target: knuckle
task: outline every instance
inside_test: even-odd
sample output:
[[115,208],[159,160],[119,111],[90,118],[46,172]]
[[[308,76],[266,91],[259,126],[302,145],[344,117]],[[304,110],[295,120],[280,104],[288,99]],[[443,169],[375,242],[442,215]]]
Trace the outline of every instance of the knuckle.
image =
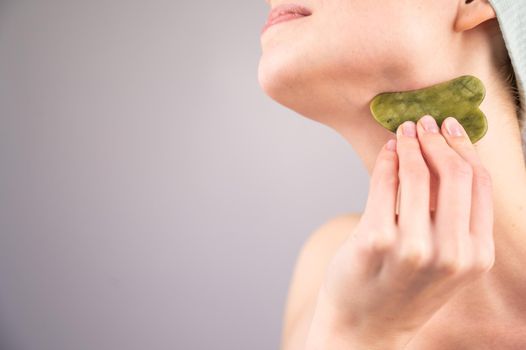
[[400,178],[409,178],[414,179],[417,181],[428,182],[430,179],[430,174],[429,170],[426,165],[422,162],[415,161],[407,164],[400,168]]
[[472,270],[473,274],[478,275],[483,274],[489,271],[492,267],[493,266],[488,263],[484,262],[478,262],[473,266]]
[[384,153],[384,154],[379,155],[375,162],[373,173],[383,173],[387,171],[392,168],[392,155],[388,155]]
[[378,234],[370,238],[367,244],[366,249],[369,253],[376,254],[384,254],[390,251],[395,246],[395,239],[391,235],[383,233],[385,234]]
[[395,152],[389,152],[385,151],[387,152],[379,152],[379,153],[376,160],[377,163],[383,163],[387,162],[389,163],[394,161],[397,157],[397,153]]
[[492,185],[492,181],[490,173],[484,168],[479,166],[475,169],[474,173],[475,179],[479,184],[485,187],[491,187]]
[[431,260],[431,256],[426,249],[418,248],[409,248],[398,254],[398,260],[401,264],[413,267],[421,268],[425,268],[429,265]]
[[435,264],[435,270],[441,274],[449,276],[456,275],[462,272],[463,268],[464,269],[461,265],[460,261],[454,258],[450,257],[445,257],[438,259]]
[[389,162],[385,159],[394,156],[384,155],[378,158],[376,162],[370,182],[372,186],[376,186],[382,184],[394,184],[398,181],[398,177],[397,170],[393,164],[389,164]]
[[402,158],[406,159],[409,161],[415,160],[419,160],[422,156],[422,152],[418,140],[414,139],[411,140],[405,140],[409,142],[405,146],[405,148],[401,148],[401,154]]
[[477,273],[483,273],[487,272],[493,268],[495,262],[495,258],[494,254],[490,254],[488,253],[483,255],[475,262],[474,267],[474,271]]
[[444,176],[448,176],[454,178],[462,177],[463,178],[471,178],[473,175],[473,169],[471,165],[467,162],[455,156],[455,157],[451,156],[444,163],[441,173]]
[[466,139],[462,138],[450,138],[449,140],[448,138],[448,143],[450,143],[456,147],[454,148],[460,149],[464,149],[468,150],[473,146],[469,144]]
[[385,184],[388,185],[394,185],[398,183],[398,175],[388,170],[380,170],[382,171],[378,171],[372,176],[371,181],[371,186],[376,186]]

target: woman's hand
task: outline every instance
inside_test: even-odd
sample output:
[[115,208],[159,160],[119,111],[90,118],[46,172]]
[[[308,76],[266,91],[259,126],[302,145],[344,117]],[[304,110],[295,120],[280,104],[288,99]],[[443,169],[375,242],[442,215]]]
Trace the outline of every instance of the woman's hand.
[[[383,148],[377,158],[370,182],[370,190],[365,210],[358,225],[333,258],[327,271],[326,278],[320,291],[317,308],[315,316],[324,318],[323,324],[313,319],[310,332],[317,333],[316,327],[330,325],[338,328],[338,332],[358,349],[361,345],[370,350],[379,339],[389,344],[390,339],[403,339],[398,344],[406,344],[431,317],[461,288],[490,270],[494,263],[492,185],[488,171],[484,168],[473,146],[461,125],[451,116],[444,121],[441,133],[433,117],[425,116],[417,122],[415,136],[402,135],[402,126],[416,124],[408,121],[397,129],[396,151]],[[446,130],[447,121],[452,121],[460,127],[461,136],[449,135]],[[423,122],[431,122],[431,131],[425,131]],[[312,344],[321,341],[313,335],[309,337]],[[400,186],[399,211],[397,216],[397,194]],[[333,331],[324,330],[319,334]]]

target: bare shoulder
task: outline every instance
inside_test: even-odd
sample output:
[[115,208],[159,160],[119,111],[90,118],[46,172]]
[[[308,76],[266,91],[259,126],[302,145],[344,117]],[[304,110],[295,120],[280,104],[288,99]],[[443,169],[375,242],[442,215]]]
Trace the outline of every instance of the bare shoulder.
[[317,255],[319,254],[326,255],[328,254],[332,256],[332,252],[331,249],[338,247],[349,235],[361,218],[361,213],[349,213],[337,216],[329,220],[314,230],[304,243],[301,249],[302,254],[313,252]]
[[293,275],[290,282],[286,305],[284,313],[281,349],[285,350],[302,349],[303,344],[313,313],[318,290],[322,283],[326,269],[332,257],[340,246],[352,232],[361,217],[361,213],[349,213],[336,216],[315,229],[307,238],[300,249],[296,262]]

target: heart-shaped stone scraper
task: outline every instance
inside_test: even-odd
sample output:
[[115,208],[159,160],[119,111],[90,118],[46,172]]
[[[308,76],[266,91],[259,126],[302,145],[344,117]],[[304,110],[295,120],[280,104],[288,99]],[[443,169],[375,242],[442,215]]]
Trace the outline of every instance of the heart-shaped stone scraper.
[[385,92],[374,97],[370,104],[370,109],[376,121],[389,130],[395,133],[399,125],[408,120],[416,122],[423,116],[428,114],[434,117],[440,127],[444,119],[450,116],[456,118],[466,131],[472,143],[477,143],[486,133],[488,126],[486,117],[479,107],[485,96],[486,90],[480,79],[470,75],[464,75],[449,81],[421,89],[402,92]]

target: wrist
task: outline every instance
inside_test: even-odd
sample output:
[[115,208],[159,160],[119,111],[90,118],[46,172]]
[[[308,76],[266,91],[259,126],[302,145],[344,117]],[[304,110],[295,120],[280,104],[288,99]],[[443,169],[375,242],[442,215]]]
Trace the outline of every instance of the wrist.
[[382,329],[364,329],[357,320],[353,319],[351,315],[342,315],[341,311],[340,313],[321,290],[318,297],[316,306],[307,337],[305,350],[363,350],[403,350],[412,337],[408,334],[390,333],[386,327],[382,327]]

